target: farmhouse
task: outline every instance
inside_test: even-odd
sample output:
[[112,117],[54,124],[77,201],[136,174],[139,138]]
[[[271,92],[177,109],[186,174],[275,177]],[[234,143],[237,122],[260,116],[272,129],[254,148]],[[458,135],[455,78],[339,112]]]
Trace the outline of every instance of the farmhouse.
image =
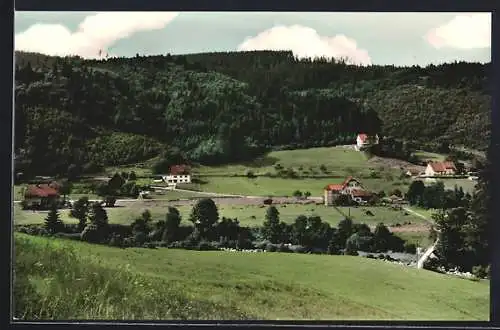
[[379,139],[378,135],[372,136],[368,136],[370,135],[363,133],[361,133],[357,135],[356,142],[356,147],[355,145],[356,150],[361,151],[359,150],[365,149],[372,145],[377,144],[379,143]]
[[167,185],[175,188],[176,185],[180,183],[191,183],[191,181],[190,168],[186,165],[173,165],[175,166],[171,166],[169,175],[162,176],[163,181],[168,184]]
[[429,162],[425,171],[425,175],[429,177],[438,176],[455,175],[457,171],[457,169],[454,163],[449,161],[445,161],[447,162]]
[[27,208],[48,208],[53,202],[57,203],[60,201],[60,197],[59,190],[60,186],[56,182],[49,184],[45,184],[31,185],[26,188],[24,195],[24,203]]
[[349,195],[353,200],[360,201],[365,201],[372,197],[373,194],[365,189],[359,181],[350,176],[341,184],[330,184],[324,188],[324,201],[326,206],[332,205],[339,195]]

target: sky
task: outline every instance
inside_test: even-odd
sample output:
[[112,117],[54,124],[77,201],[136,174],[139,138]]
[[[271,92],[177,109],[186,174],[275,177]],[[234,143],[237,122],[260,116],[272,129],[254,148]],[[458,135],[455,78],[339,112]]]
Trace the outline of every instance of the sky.
[[15,49],[53,55],[77,55],[87,58],[97,58],[101,56],[123,56],[196,53],[205,52],[257,50],[292,50],[297,57],[325,57],[346,58],[350,63],[360,65],[395,65],[400,66],[437,64],[456,61],[487,62],[491,61],[491,13],[388,13],[264,12],[39,12],[15,12]]

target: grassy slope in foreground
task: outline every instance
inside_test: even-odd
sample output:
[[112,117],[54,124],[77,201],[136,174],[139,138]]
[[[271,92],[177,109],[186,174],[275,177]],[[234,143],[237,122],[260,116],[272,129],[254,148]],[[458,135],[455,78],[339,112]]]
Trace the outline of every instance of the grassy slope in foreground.
[[16,292],[16,296],[24,298],[21,302],[37,311],[44,308],[48,313],[45,317],[59,318],[142,319],[202,318],[311,319],[461,320],[487,320],[489,313],[489,282],[473,282],[427,271],[407,268],[378,261],[357,257],[291,254],[253,254],[156,249],[120,249],[16,234],[16,269],[18,276],[28,275],[41,298],[36,299],[33,292]]

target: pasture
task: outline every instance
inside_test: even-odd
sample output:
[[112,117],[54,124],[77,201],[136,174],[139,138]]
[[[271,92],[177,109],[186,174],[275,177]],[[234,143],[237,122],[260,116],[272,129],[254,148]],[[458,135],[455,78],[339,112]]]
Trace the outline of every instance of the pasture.
[[[280,220],[292,224],[299,215],[309,216],[316,215],[335,227],[346,215],[350,215],[354,222],[364,223],[373,226],[381,222],[388,226],[403,225],[427,225],[425,220],[413,214],[402,211],[398,211],[383,207],[342,207],[336,208],[312,204],[307,205],[293,204],[276,205],[280,214]],[[183,223],[188,224],[193,202],[144,201],[132,201],[130,202],[119,202],[116,207],[106,209],[110,223],[129,224],[146,209],[150,211],[154,220],[163,220],[170,205],[178,208],[181,214]],[[219,217],[237,218],[242,226],[260,226],[264,222],[267,206],[261,205],[249,205],[234,203],[236,204],[218,204]],[[18,204],[14,207],[14,224],[30,224],[43,223],[48,211],[43,212],[23,211]],[[60,213],[62,221],[69,223],[76,223],[76,220],[69,217],[69,209],[62,209]]]
[[464,280],[450,276],[359,257],[276,253],[258,253],[202,252],[160,248],[155,250],[140,248],[121,249],[66,240],[46,238],[15,234],[16,251],[15,266],[19,280],[14,290],[14,296],[24,308],[16,312],[19,318],[22,311],[44,318],[61,319],[229,319],[312,320],[489,320],[489,282]]
[[[332,178],[314,178],[292,179],[261,177],[253,178],[220,176],[222,177],[202,177],[203,183],[194,184],[190,184],[187,188],[201,191],[218,193],[235,194],[249,196],[291,196],[295,190],[299,190],[303,192],[309,191],[313,197],[318,197],[323,196],[325,186],[329,184],[342,183],[346,177]],[[366,189],[377,192],[382,191],[389,193],[395,189],[405,192],[409,184],[409,180],[399,180],[389,181],[386,179],[380,179],[364,178],[359,179]]]

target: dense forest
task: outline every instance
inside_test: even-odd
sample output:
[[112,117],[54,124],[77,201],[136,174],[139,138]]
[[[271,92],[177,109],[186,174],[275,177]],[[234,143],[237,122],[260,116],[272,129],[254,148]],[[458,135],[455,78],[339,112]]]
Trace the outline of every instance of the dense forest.
[[210,164],[233,162],[251,158],[273,148],[299,148],[353,143],[357,132],[375,133],[429,150],[444,144],[482,150],[487,149],[490,132],[490,91],[489,65],[463,62],[423,67],[368,66],[360,67],[329,59],[298,59],[290,52],[259,51],[197,54],[178,56],[141,56],[88,61],[78,57],[52,57],[31,53],[16,53],[16,114],[15,128],[16,170],[29,174],[66,174],[69,168],[83,172],[94,172],[103,166],[137,162],[160,155],[184,158],[188,162]]

